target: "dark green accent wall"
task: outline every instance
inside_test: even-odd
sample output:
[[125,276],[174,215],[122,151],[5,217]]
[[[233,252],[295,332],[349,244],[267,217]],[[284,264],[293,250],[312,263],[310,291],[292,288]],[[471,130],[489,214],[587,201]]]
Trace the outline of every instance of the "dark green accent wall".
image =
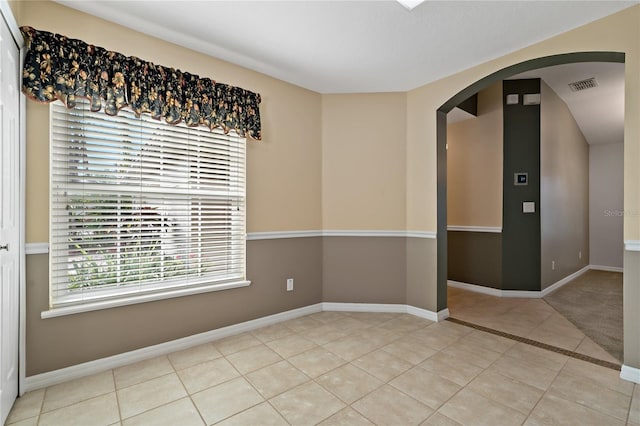
[[475,94],[465,100],[458,105],[457,107],[475,116],[479,115],[478,114],[478,93],[475,93]]
[[[447,308],[447,154],[446,143],[437,145],[437,253],[437,312]],[[446,141],[447,125],[447,114],[441,111],[437,111],[437,140],[442,140]]]
[[[583,62],[602,62],[625,63],[625,53],[621,52],[601,51],[587,51],[546,56],[525,61],[503,68],[481,79],[462,89],[448,100],[436,111],[437,117],[437,165],[438,169],[437,192],[437,204],[438,208],[437,221],[438,240],[437,247],[437,292],[438,310],[446,308],[447,278],[447,249],[446,236],[446,227],[447,223],[446,210],[447,196],[446,185],[446,152],[441,156],[441,150],[445,150],[447,141],[446,128],[446,113],[474,94],[496,82],[510,77],[514,75],[535,69],[556,65]],[[445,171],[444,179],[440,173],[442,167]],[[440,211],[444,205],[444,214]]]
[[[503,82],[504,145],[503,150],[503,218],[502,251],[502,277],[504,290],[540,290],[540,255],[541,251],[540,234],[540,105],[523,105],[523,95],[540,93],[540,79],[528,79],[526,80],[507,80]],[[528,173],[528,186],[514,186],[514,174],[518,172]],[[535,202],[535,213],[523,213],[523,202]],[[508,94],[518,94],[520,103],[514,105],[507,105],[506,100]]]
[[502,235],[498,233],[455,231],[448,231],[448,276],[449,280],[489,287],[498,289],[502,289]]

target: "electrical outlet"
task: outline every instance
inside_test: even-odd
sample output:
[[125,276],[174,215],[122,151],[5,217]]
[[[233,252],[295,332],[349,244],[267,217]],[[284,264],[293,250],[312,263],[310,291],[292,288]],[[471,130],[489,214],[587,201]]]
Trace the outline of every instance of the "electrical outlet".
[[554,269],[555,271],[555,261],[552,261],[551,266],[553,271]]
[[287,291],[293,291],[294,281],[294,279],[292,278],[288,278],[286,282],[286,287]]

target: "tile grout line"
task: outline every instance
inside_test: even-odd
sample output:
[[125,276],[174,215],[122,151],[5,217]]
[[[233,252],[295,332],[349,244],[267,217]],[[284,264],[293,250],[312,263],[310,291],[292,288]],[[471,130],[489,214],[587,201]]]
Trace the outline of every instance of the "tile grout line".
[[631,392],[631,395],[629,403],[627,410],[627,414],[626,419],[625,421],[627,425],[631,425],[631,421],[630,419],[632,406],[633,406],[634,397],[637,385],[638,384],[634,384],[634,386]]
[[[562,366],[556,373],[552,381],[550,382],[548,387],[544,391],[537,401],[531,409],[526,418],[525,423],[529,420],[535,411],[535,410],[547,394],[550,394],[550,390],[554,383],[558,378],[566,366],[568,362],[566,359]],[[525,341],[521,343],[526,343]],[[535,346],[537,345],[532,345]]]
[[[387,320],[374,323],[376,324],[371,324],[367,322],[362,323],[366,325],[361,328],[356,328],[349,330],[348,334],[329,341],[321,345],[312,341],[317,347],[329,352],[341,359],[344,363],[323,373],[319,376],[314,378],[307,375],[297,367],[287,360],[291,357],[285,358],[277,352],[275,352],[281,359],[279,362],[283,360],[309,379],[306,383],[313,382],[315,383],[324,389],[324,386],[317,382],[318,378],[346,365],[351,365],[366,374],[372,377],[370,373],[357,366],[350,361],[337,354],[334,353],[325,347],[325,345],[333,341],[356,334],[359,329],[373,329],[394,320],[394,317]],[[192,398],[192,394],[187,391],[184,383],[176,367],[168,354],[164,356],[167,360],[170,366],[172,371],[149,380],[152,380],[174,374],[176,375],[183,388],[186,392],[187,396],[196,409],[201,419],[203,417]],[[115,378],[115,369],[110,369],[111,377],[114,387],[114,393],[116,398],[119,420],[124,422],[120,405],[119,394],[119,390],[126,389],[126,388],[136,386],[145,382],[135,383],[121,389],[118,389]],[[223,382],[224,383],[228,382],[236,378],[240,377],[244,379],[255,389],[255,386],[246,377],[250,372],[244,374],[237,369],[237,368],[227,357],[232,354],[243,350],[243,349],[227,354],[225,354],[219,351],[220,358],[225,359],[239,375],[238,377],[232,378]],[[364,356],[376,351],[396,340],[400,339],[410,332],[401,332],[396,338],[382,346],[373,349],[360,356]],[[46,397],[47,388],[45,388],[38,415],[38,419],[40,418]],[[257,339],[260,343],[252,347],[263,346],[272,350],[265,341],[263,341],[251,333],[250,334]],[[292,329],[288,329],[292,332],[292,336],[296,336],[303,337],[304,330],[297,331]],[[322,325],[329,325],[340,321],[338,318],[337,320],[326,322],[321,322]],[[158,408],[160,407],[154,407],[137,414],[133,417],[140,415]],[[263,397],[264,401],[268,402],[276,411],[281,417],[282,415],[269,401]],[[351,404],[345,403],[345,407],[351,407]],[[159,406],[163,406],[176,401],[172,401]],[[203,391],[207,389],[204,389],[194,393],[195,394]],[[392,379],[382,384],[388,384]],[[342,399],[334,394],[340,401]],[[352,318],[357,319],[349,315],[345,313],[348,316]],[[333,394],[330,390],[326,390],[331,394]],[[248,407],[245,411],[253,407]],[[414,399],[409,394],[408,396]],[[217,385],[223,384],[221,382]],[[424,328],[423,326],[418,328]],[[304,351],[300,353],[306,352]]]
[[[365,414],[358,411],[353,405],[354,404],[380,388],[387,385],[397,389],[390,384],[391,378],[389,381],[385,382],[381,380],[382,384],[381,386],[365,394],[350,404],[341,399],[338,395],[336,395],[330,390],[325,388],[321,383],[317,382],[317,379],[347,365],[355,367],[359,370],[372,377],[377,378],[353,363],[355,360],[370,354],[378,350],[382,350],[382,348],[391,342],[367,352],[357,357],[353,360],[348,360],[326,348],[325,345],[337,340],[351,336],[360,329],[353,329],[347,332],[347,335],[331,340],[321,345],[316,343],[319,347],[343,360],[345,363],[335,367],[323,373],[316,377],[306,376],[314,383],[327,392],[332,395],[345,405],[345,407],[335,413],[333,413],[321,420],[321,422],[326,420],[346,408],[350,408],[366,419],[372,422]],[[373,329],[393,320],[394,318],[374,324],[367,324],[367,326],[361,329]],[[421,402],[399,390],[398,391],[420,403]],[[338,319],[327,323],[322,323],[325,325],[339,321]],[[295,335],[300,335],[300,333],[304,333],[304,331],[297,332],[294,330]],[[399,336],[392,341],[397,341],[404,336]],[[307,374],[300,370],[293,364],[289,363],[294,367],[306,375]],[[349,311],[344,313],[351,318],[354,318],[349,315]],[[278,410],[274,407],[279,414],[284,417]],[[284,394],[289,391],[285,391],[278,395]],[[295,388],[304,385],[301,384],[293,388]],[[308,351],[304,351],[300,353],[302,354]],[[404,335],[409,333],[400,333]],[[287,357],[285,361],[289,362]]]
[[[290,358],[301,354],[307,351],[285,358],[269,346],[267,341],[260,339],[251,332],[249,333],[261,343],[251,347],[262,346],[274,352],[280,357],[280,360],[260,368],[265,368],[282,361],[286,362],[291,366],[309,379],[306,383],[312,382],[316,384],[343,403],[357,413],[368,419],[368,417],[354,408],[353,405],[378,389],[386,385],[396,390],[400,393],[430,408],[430,406],[391,384],[394,379],[405,373],[402,373],[387,380],[380,380],[382,385],[360,397],[360,398],[350,404],[343,400],[329,389],[325,388],[319,381],[319,378],[347,365],[353,366],[358,370],[371,377],[378,378],[371,373],[354,363],[358,359],[377,351],[384,351],[383,348],[392,343],[404,338],[413,333],[420,330],[427,329],[436,323],[429,323],[428,325],[409,330],[411,331],[404,330],[394,334],[393,338],[390,342],[383,343],[379,347],[377,343],[374,349],[360,355],[352,360],[348,360],[326,348],[325,346],[333,341],[352,336],[357,336],[358,332],[364,330],[370,330],[378,328],[394,320],[393,318],[373,324],[366,321],[362,321],[366,326],[361,328],[357,328],[350,329],[347,335],[336,338],[322,344],[319,344],[312,340],[305,338],[304,334],[306,330],[297,331],[290,329],[292,336],[298,336],[314,343],[317,348],[321,348],[333,354],[344,361],[345,363],[321,374],[315,378],[307,375],[295,365],[288,361]],[[454,318],[450,318],[451,323],[472,329],[506,338],[510,340],[526,344],[548,350],[566,356],[586,361],[598,365],[618,370],[620,368],[614,368],[600,364],[608,362],[581,354],[532,340],[513,335],[497,330],[492,329]],[[251,381],[246,377],[250,374],[261,369],[249,371],[245,374],[241,373],[237,368],[227,357],[242,350],[226,354],[219,352],[221,358],[227,361],[238,374],[242,378],[259,394],[260,393]],[[551,386],[562,372],[562,367],[554,377],[548,389],[546,389],[534,405],[527,416],[528,420],[536,408],[544,398],[550,391]],[[438,411],[443,406],[462,390],[467,388],[482,372],[472,379],[457,392],[446,401],[443,402],[438,408],[433,410],[433,413],[425,418],[428,419],[437,413],[446,417],[448,417]],[[115,385],[115,370],[111,369],[111,375],[114,386],[114,391],[116,398],[118,413],[121,421],[123,421],[118,394],[118,390]],[[175,374],[180,382],[186,392],[186,387],[176,367],[170,357],[170,353],[164,356],[166,356],[172,369],[172,373]],[[464,335],[456,336],[456,341],[447,345],[443,348],[436,351],[436,353],[441,353],[470,335],[468,333]],[[276,398],[277,394],[269,399],[263,397],[263,402],[267,402],[286,423],[290,423],[280,412],[276,407],[271,404],[270,399]],[[37,422],[39,423],[49,387],[46,387],[44,391],[40,406]],[[633,402],[634,391],[637,391],[637,385],[632,392],[629,406],[627,412],[626,418],[628,423],[631,415],[631,406]],[[507,351],[501,353],[500,357],[492,361],[488,367],[473,364],[485,371],[493,365],[501,357],[505,356]],[[241,413],[249,410],[262,403],[258,403],[219,421],[223,421]],[[202,420],[204,420],[200,411],[191,398],[193,396],[187,391],[187,396],[195,408]],[[334,325],[341,320],[337,319],[326,322],[317,320],[322,326],[327,325]],[[176,401],[175,400],[145,411],[147,412],[169,404]],[[344,409],[344,407],[336,412],[326,417],[323,421],[331,417]],[[418,367],[424,369],[419,363],[410,367],[408,371],[412,368]],[[505,406],[500,401],[496,401],[492,398],[488,398],[501,405]],[[597,362],[593,362],[586,358],[594,359]],[[358,319],[346,313],[350,318]],[[387,352],[390,356],[395,356],[393,353]],[[222,383],[224,383],[232,380],[236,378],[232,378]],[[195,393],[204,392],[204,389]],[[467,351],[463,347],[462,351]],[[277,395],[279,395],[288,391],[285,391]],[[403,327],[403,324],[397,324]],[[200,364],[207,361],[197,363]],[[566,367],[567,361],[564,364]],[[212,387],[220,385],[221,383]],[[143,414],[145,412],[135,415]],[[301,386],[305,383],[298,385]],[[614,363],[608,363],[614,365]],[[136,384],[129,386],[135,386]],[[508,406],[506,408],[512,408]]]
[[42,400],[40,404],[40,409],[37,418],[37,425],[41,424],[40,423],[43,412],[43,409],[46,396],[48,387],[44,389]]
[[[167,358],[174,371],[174,373],[184,389],[188,399],[195,409],[199,417],[205,425],[207,424],[200,410],[193,400],[192,395],[187,388],[183,380],[178,371],[179,371],[174,364],[169,355],[172,355],[168,353]],[[180,398],[171,402],[179,401],[181,398]],[[163,406],[171,403],[164,403]],[[160,407],[156,407],[155,409]],[[152,410],[147,410],[150,411]]]
[[[486,398],[503,407],[518,412],[519,411],[489,396],[484,395],[469,388],[469,385],[485,372],[489,370],[498,360],[502,359],[512,347],[498,354],[501,355],[494,360],[486,367],[479,366],[474,364],[477,368],[482,368],[482,371],[475,376],[446,400],[434,411],[445,417],[450,419],[450,417],[438,411],[458,395],[465,390],[468,390],[481,396]],[[460,336],[456,341],[437,352],[441,352],[461,341],[464,338],[468,337],[471,333]],[[440,376],[438,373],[438,376],[448,380],[446,377]],[[525,416],[525,423],[528,416],[530,413]],[[510,378],[512,380],[516,380],[511,378]],[[486,348],[484,349],[491,350]]]
[[[322,385],[316,382],[316,378],[309,376],[288,360],[290,357],[284,357],[280,354],[259,338],[252,332],[249,333],[259,341],[261,345],[257,345],[253,347],[263,346],[271,350],[279,356],[280,356],[281,360],[261,368],[265,368],[271,366],[279,362],[285,361],[295,369],[308,378],[309,380],[294,387],[286,391],[284,391],[269,398],[265,398],[258,390],[255,386],[246,376],[251,373],[260,369],[249,372],[246,375],[239,371],[232,362],[227,359],[225,354],[222,354],[223,359],[224,357],[240,375],[263,399],[263,401],[269,404],[282,419],[288,424],[291,424],[278,409],[272,404],[270,400],[289,391],[308,383],[312,382],[324,389]],[[304,330],[296,331],[284,325],[292,332],[292,336],[305,337],[300,335],[306,331]],[[230,416],[225,419],[220,420],[220,422],[253,408],[260,404],[256,404]],[[309,339],[305,339],[324,349],[328,351],[323,345],[319,345]],[[330,370],[322,374],[321,376],[342,366],[347,364],[341,364],[341,365]],[[348,364],[350,362],[335,354],[333,354],[339,357]],[[303,351],[297,354],[291,356],[296,356],[308,351]],[[337,399],[341,401],[341,399],[334,395]],[[317,321],[323,325],[327,324]],[[327,417],[327,418],[331,417],[334,413]],[[280,340],[278,339],[274,339],[271,341]],[[282,338],[290,337],[289,335]],[[344,404],[348,407],[350,405]],[[329,390],[328,392],[333,395]]]
[[118,416],[121,424],[124,420],[122,416],[122,409],[121,411],[119,396],[117,391],[118,391],[116,384],[115,375],[115,371],[116,370],[112,369],[110,370],[114,388],[114,395],[116,399],[116,403],[118,411]]
[[620,371],[621,366],[617,364],[595,358],[569,350],[565,349],[519,336],[508,333],[461,320],[451,317],[446,319],[452,322],[492,334],[510,339],[519,342],[547,350],[590,363],[618,371]]
[[[368,418],[365,414],[357,410],[354,406],[352,405],[365,398],[372,393],[384,386],[388,386],[399,392],[409,398],[423,405],[434,412],[429,415],[423,421],[427,420],[437,413],[439,413],[439,409],[443,406],[463,389],[467,386],[461,386],[459,390],[455,392],[452,396],[441,404],[438,408],[434,408],[423,402],[401,389],[394,386],[391,382],[414,368],[420,368],[433,374],[438,374],[429,371],[420,366],[423,361],[411,366],[410,368],[385,382],[379,387],[362,396],[348,406],[373,423],[373,420]],[[435,323],[407,332],[402,333],[404,336],[399,337],[393,341],[399,340],[414,332],[428,327],[434,324]],[[435,352],[438,353],[457,342],[464,336],[459,336],[457,340],[444,348]],[[375,377],[365,370],[350,362],[348,363],[360,369],[371,376]],[[384,345],[376,350],[384,350],[383,348],[388,345]],[[362,356],[367,355],[376,351],[374,350]],[[439,376],[446,380],[450,379]],[[390,355],[394,356],[396,355],[390,354]],[[429,356],[425,360],[430,358]],[[444,416],[441,412],[440,414]]]
[[[333,413],[322,419],[319,423],[326,420],[346,408],[351,408],[351,404],[348,404],[339,397],[316,381],[318,378],[351,363],[347,360],[325,348],[323,344],[319,344],[300,335],[305,332],[305,330],[297,331],[290,329],[294,334],[293,335],[303,338],[315,344],[318,347],[316,348],[312,348],[282,359],[286,362],[309,379],[309,380],[294,387],[264,400],[289,424],[291,424],[285,417],[271,402],[271,400],[285,393],[309,383],[312,382],[327,392],[345,405],[345,407]],[[346,362],[323,373],[316,377],[311,377],[295,365],[288,360],[288,359],[318,348],[323,349],[343,360]],[[325,344],[338,340],[349,335],[348,333],[347,335],[325,342]],[[335,321],[323,322],[319,321],[322,325],[320,326],[328,325]],[[266,343],[262,343],[266,346],[269,347]],[[372,328],[369,326],[365,328]]]

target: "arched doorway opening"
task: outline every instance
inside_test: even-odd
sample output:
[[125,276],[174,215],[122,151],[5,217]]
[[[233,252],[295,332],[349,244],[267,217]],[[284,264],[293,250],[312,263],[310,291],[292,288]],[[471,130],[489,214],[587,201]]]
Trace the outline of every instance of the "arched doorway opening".
[[469,97],[497,82],[508,79],[509,77],[529,71],[552,66],[585,62],[597,62],[624,63],[625,57],[623,53],[613,52],[582,52],[578,53],[564,54],[543,57],[527,61],[507,67],[488,76],[472,84],[459,92],[440,107],[437,112],[437,209],[437,281],[438,311],[447,308],[449,304],[447,300],[448,259],[447,222],[447,119],[446,114]]

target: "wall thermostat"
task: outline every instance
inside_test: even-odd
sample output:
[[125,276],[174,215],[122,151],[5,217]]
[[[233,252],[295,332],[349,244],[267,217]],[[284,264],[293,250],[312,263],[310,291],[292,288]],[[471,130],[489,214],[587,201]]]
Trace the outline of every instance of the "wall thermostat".
[[514,173],[514,185],[517,186],[524,186],[528,185],[528,173],[524,173],[520,172],[518,173]]

